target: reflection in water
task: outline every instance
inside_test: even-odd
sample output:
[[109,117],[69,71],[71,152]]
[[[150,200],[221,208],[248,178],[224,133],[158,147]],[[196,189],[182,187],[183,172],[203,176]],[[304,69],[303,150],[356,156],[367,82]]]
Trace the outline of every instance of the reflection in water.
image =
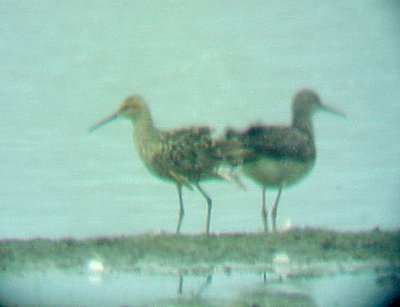
[[[223,306],[281,305],[290,306],[346,306],[373,306],[383,300],[390,301],[399,285],[399,273],[378,273],[373,271],[359,274],[348,274],[315,278],[291,278],[281,281],[275,277],[268,280],[265,284],[259,274],[247,272],[216,273],[205,275],[180,275],[177,283],[176,275],[145,274],[141,273],[109,273],[103,275],[103,279],[91,280],[89,275],[85,273],[81,274],[53,272],[52,271],[21,274],[0,274],[0,303],[6,306],[12,305],[25,306],[40,305],[63,306],[81,305],[90,306],[180,306],[183,302],[210,306],[217,302]],[[339,298],[336,293],[342,293]],[[353,302],[360,302],[358,305]]]
[[181,274],[179,277],[178,290],[178,294],[182,294],[183,284],[183,277]]
[[[282,299],[304,300],[306,295],[323,303],[337,300],[335,296],[338,291],[350,291],[339,299],[340,305],[363,294],[367,290],[375,298],[395,287],[397,277],[398,272],[391,269],[398,261],[397,251],[398,233],[375,232],[360,234],[347,234],[307,229],[267,237],[263,235],[234,235],[209,237],[203,236],[186,236],[152,235],[127,238],[99,238],[82,241],[66,240],[3,240],[0,247],[0,301],[24,306],[39,302],[58,306],[64,302],[74,306],[89,302],[94,305],[100,302],[104,306],[127,305],[150,305],[166,301],[202,301],[213,301],[232,302],[247,300],[265,303]],[[339,288],[348,282],[344,289]],[[380,283],[374,281],[378,276]],[[348,286],[352,283],[358,286]]]
[[[193,297],[199,297],[207,286],[211,284],[212,280],[212,274],[210,274],[206,277],[205,281],[198,289],[194,294]],[[178,290],[178,294],[182,295],[183,293],[184,277],[183,275],[179,275]]]
[[[400,80],[398,65],[399,29],[398,7],[376,1],[290,1],[211,1],[159,6],[137,1],[125,2],[99,0],[95,7],[90,1],[80,1],[80,5],[59,1],[60,10],[44,1],[7,1],[7,9],[2,11],[2,52],[0,89],[5,98],[2,102],[4,116],[0,127],[2,183],[0,217],[0,237],[27,239],[38,237],[63,238],[107,237],[170,230],[176,213],[167,206],[175,200],[169,189],[146,173],[137,156],[132,156],[127,134],[116,126],[89,137],[85,132],[90,122],[103,113],[115,99],[132,91],[141,92],[153,102],[157,126],[167,129],[198,124],[211,125],[221,132],[228,125],[240,130],[254,122],[275,123],[285,122],[286,101],[296,88],[310,86],[320,91],[327,101],[343,106],[350,115],[344,126],[327,117],[318,123],[319,163],[306,184],[283,194],[284,202],[291,205],[282,207],[282,216],[292,219],[293,225],[359,231],[374,228],[395,229],[399,228],[399,173],[400,135],[398,131]],[[280,273],[265,271],[262,276],[247,272],[222,274],[217,271],[207,284],[207,275],[186,275],[177,283],[178,275],[146,274],[131,268],[137,259],[152,259],[159,254],[163,265],[165,253],[158,254],[158,248],[145,253],[129,244],[108,239],[91,241],[85,250],[73,240],[58,242],[59,251],[45,241],[37,242],[38,248],[30,241],[15,253],[7,247],[0,249],[0,305],[100,306],[165,306],[181,299],[198,300],[205,305],[217,301],[227,304],[260,305],[297,298],[309,307],[314,300],[320,306],[355,306],[362,296],[372,304],[399,288],[398,274],[367,273],[303,279],[284,276],[284,265]],[[368,241],[345,241],[342,234],[312,236],[294,252],[296,233],[281,238],[277,246],[252,244],[255,252],[243,251],[245,258],[273,259],[265,250],[285,250],[292,257],[308,258],[302,251],[328,259],[342,252],[340,259],[385,256],[382,246],[398,261],[398,241],[383,239],[386,244],[376,242],[379,231]],[[259,201],[252,184],[246,193],[224,184],[210,183],[207,189],[218,203],[212,229],[215,233],[260,231],[255,210],[249,209]],[[203,227],[204,207],[197,205],[200,196],[189,192],[184,201],[193,207],[185,218],[185,233],[199,233]],[[194,246],[193,254],[218,255],[199,238]],[[94,258],[80,274],[67,271],[71,265],[83,267],[87,258]],[[219,255],[237,255],[228,252],[240,244],[226,245]],[[172,246],[163,235],[154,245]],[[17,264],[24,265],[20,275],[10,273]],[[320,243],[321,249],[313,250],[312,240]],[[180,251],[185,251],[189,245],[182,241]],[[174,250],[169,250],[168,256],[176,260]]]

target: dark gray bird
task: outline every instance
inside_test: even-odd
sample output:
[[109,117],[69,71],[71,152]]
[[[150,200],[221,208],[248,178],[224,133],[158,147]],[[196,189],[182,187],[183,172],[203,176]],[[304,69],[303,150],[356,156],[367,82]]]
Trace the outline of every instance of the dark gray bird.
[[316,157],[316,150],[314,140],[312,117],[317,110],[323,110],[343,116],[343,113],[335,110],[330,107],[323,105],[319,97],[314,91],[308,89],[304,89],[297,92],[293,98],[292,107],[292,123],[288,126],[252,126],[243,132],[238,132],[232,129],[228,129],[226,133],[226,139],[231,141],[234,140],[240,142],[242,147],[247,154],[244,158],[244,162],[241,168],[243,173],[260,185],[262,188],[262,208],[261,212],[264,231],[268,232],[267,214],[265,195],[267,188],[277,188],[278,190],[274,204],[271,210],[272,228],[272,232],[276,232],[276,224],[277,210],[280,196],[283,188],[291,185],[297,182],[305,176],[311,170],[314,165]]

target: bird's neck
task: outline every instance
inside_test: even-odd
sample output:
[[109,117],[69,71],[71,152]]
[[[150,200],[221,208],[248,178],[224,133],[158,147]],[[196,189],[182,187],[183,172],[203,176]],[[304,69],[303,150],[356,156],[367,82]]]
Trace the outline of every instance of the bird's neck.
[[312,114],[309,112],[302,110],[294,110],[292,118],[292,127],[300,130],[303,131],[309,135],[313,138],[313,131]]
[[157,139],[160,133],[160,131],[154,126],[152,118],[149,110],[146,106],[136,118],[132,119],[133,129],[133,136],[136,141],[136,142],[143,143],[143,141],[150,141],[154,139]]

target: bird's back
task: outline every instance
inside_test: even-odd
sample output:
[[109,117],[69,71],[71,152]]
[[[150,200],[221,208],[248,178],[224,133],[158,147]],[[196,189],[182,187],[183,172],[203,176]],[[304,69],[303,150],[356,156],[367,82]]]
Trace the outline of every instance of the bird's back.
[[283,185],[290,185],[296,182],[307,174],[314,164],[315,158],[315,146],[311,135],[301,130],[289,127],[263,126],[253,126],[243,132],[237,132],[233,130],[228,130],[226,137],[229,139],[235,139],[240,142],[247,153],[244,159],[242,169],[244,173],[257,182],[264,186],[273,187],[279,187]]
[[307,161],[315,159],[316,152],[312,136],[304,131],[289,127],[269,126],[253,126],[242,132],[237,132],[231,129],[227,133],[227,139],[237,139],[248,152],[244,162],[250,162],[262,156],[267,156],[276,159],[292,159],[302,161]]
[[213,177],[214,170],[222,160],[216,142],[211,136],[211,129],[207,127],[191,127],[191,128],[175,130],[162,133],[160,150],[152,156],[152,162],[153,168],[155,168],[165,176],[175,180],[174,176],[178,176],[185,182],[194,182]]

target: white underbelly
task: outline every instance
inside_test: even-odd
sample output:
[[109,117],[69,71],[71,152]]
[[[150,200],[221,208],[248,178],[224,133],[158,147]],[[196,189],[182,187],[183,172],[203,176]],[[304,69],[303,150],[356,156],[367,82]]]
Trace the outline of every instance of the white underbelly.
[[298,161],[291,159],[284,159],[262,158],[255,161],[242,165],[242,172],[256,182],[263,186],[270,187],[278,187],[283,185],[285,186],[293,184],[302,178],[310,171],[314,164],[315,160],[307,161]]

